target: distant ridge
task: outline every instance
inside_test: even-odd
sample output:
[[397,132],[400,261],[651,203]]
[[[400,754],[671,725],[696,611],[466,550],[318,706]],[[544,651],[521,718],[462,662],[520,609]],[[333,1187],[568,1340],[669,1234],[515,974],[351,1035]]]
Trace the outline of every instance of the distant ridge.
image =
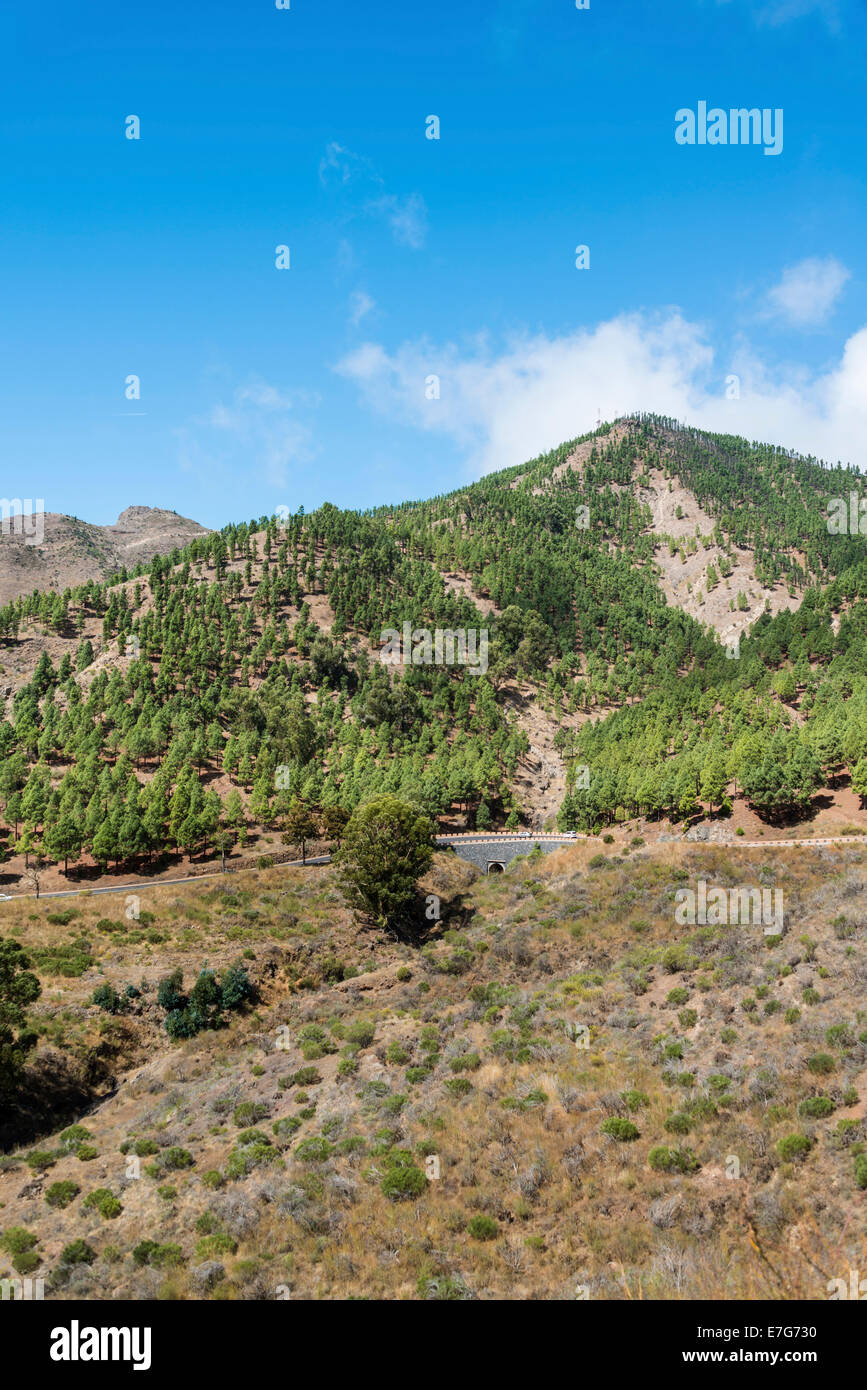
[[44,538],[41,544],[28,544],[26,536],[14,534],[14,529],[0,537],[0,607],[35,590],[59,592],[90,581],[100,582],[124,568],[132,569],[141,562],[147,563],[157,555],[167,555],[199,536],[208,534],[207,528],[170,510],[134,505],[123,510],[114,525],[99,526],[62,514],[47,512],[44,519]]

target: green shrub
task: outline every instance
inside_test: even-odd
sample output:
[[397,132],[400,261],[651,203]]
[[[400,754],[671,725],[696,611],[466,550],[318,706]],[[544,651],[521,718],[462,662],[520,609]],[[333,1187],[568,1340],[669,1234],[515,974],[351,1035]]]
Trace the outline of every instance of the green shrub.
[[82,1125],[74,1124],[61,1132],[58,1139],[58,1143],[61,1150],[66,1153],[74,1152],[79,1145],[92,1139],[92,1133]]
[[831,1073],[835,1070],[836,1064],[835,1059],[829,1054],[821,1053],[817,1053],[808,1058],[806,1062],[806,1066],[810,1072],[816,1075],[827,1075]]
[[50,1151],[38,1150],[32,1150],[23,1157],[28,1166],[37,1171],[42,1172],[56,1164],[58,1155]]
[[195,1249],[196,1256],[201,1260],[213,1259],[226,1254],[235,1254],[237,1250],[237,1241],[224,1232],[217,1232],[200,1239],[197,1243]]
[[38,1237],[21,1226],[14,1226],[6,1229],[0,1237],[0,1244],[10,1255],[15,1256],[31,1251],[38,1244]]
[[32,1274],[42,1263],[42,1257],[32,1250],[21,1253],[13,1257],[13,1267],[18,1274],[25,1276]]
[[431,1068],[423,1066],[407,1067],[406,1075],[406,1082],[409,1084],[417,1084],[428,1078],[431,1074]]
[[452,1058],[449,1063],[450,1070],[454,1072],[471,1071],[478,1070],[481,1064],[481,1060],[479,1054],[475,1052],[470,1052]]
[[321,1083],[322,1078],[315,1066],[307,1066],[299,1069],[291,1078],[291,1083],[297,1086],[302,1087],[316,1085]]
[[635,1089],[631,1089],[620,1093],[621,1098],[632,1113],[649,1105],[649,1097],[643,1092]]
[[267,1117],[269,1112],[269,1106],[262,1102],[247,1101],[239,1104],[233,1112],[233,1122],[240,1129],[248,1127]]
[[53,1183],[45,1193],[45,1202],[53,1208],[63,1209],[71,1203],[80,1191],[79,1185],[70,1179]]
[[147,1157],[157,1154],[159,1151],[158,1145],[152,1140],[147,1138],[139,1138],[132,1142],[130,1146],[133,1153],[139,1157]]
[[637,1140],[640,1136],[640,1132],[633,1122],[621,1117],[612,1116],[606,1119],[601,1126],[601,1132],[619,1141],[626,1142]]
[[685,1114],[681,1112],[675,1112],[664,1120],[664,1128],[671,1133],[683,1135],[689,1133],[692,1127],[689,1117]]
[[700,1166],[691,1150],[680,1148],[672,1150],[665,1146],[656,1146],[648,1153],[648,1162],[650,1167],[656,1171],[689,1173],[694,1171]]
[[382,1179],[380,1185],[383,1195],[392,1201],[410,1200],[421,1195],[427,1189],[427,1179],[423,1171],[414,1164],[411,1162],[390,1167]]
[[496,1239],[499,1233],[498,1223],[492,1218],[481,1213],[472,1217],[468,1223],[467,1230],[473,1238],[482,1241],[488,1241]]
[[84,1239],[77,1239],[66,1245],[61,1254],[60,1260],[62,1265],[91,1264],[97,1258],[96,1253]]
[[823,1095],[803,1099],[798,1108],[798,1113],[804,1117],[813,1118],[825,1118],[832,1114],[835,1108],[834,1103],[829,1097]]
[[[684,1108],[685,1113],[693,1120],[702,1121],[711,1119],[716,1117],[718,1113],[717,1105],[708,1097],[699,1096],[687,1102]],[[726,1097],[722,1097],[723,1103]]]
[[661,961],[663,969],[668,973],[675,973],[694,968],[696,963],[695,957],[691,956],[683,942],[669,946],[662,952]]
[[347,1027],[345,1036],[347,1041],[360,1048],[366,1048],[371,1046],[375,1037],[375,1024],[362,1020],[357,1020]]
[[791,1134],[778,1141],[776,1147],[781,1158],[785,1161],[794,1161],[804,1158],[812,1146],[812,1141],[804,1134]]
[[180,1246],[173,1244],[162,1245],[149,1239],[139,1242],[132,1251],[132,1258],[138,1266],[151,1265],[158,1267],[176,1266],[183,1263],[184,1257]]
[[97,1188],[88,1193],[82,1201],[82,1209],[96,1209],[104,1219],[113,1219],[119,1216],[124,1208],[118,1198],[108,1188]]
[[671,989],[667,996],[667,1002],[674,1006],[678,1006],[686,1004],[689,998],[689,990],[681,986]]
[[321,1136],[312,1136],[298,1143],[294,1151],[295,1156],[300,1162],[318,1164],[326,1162],[332,1155],[334,1151],[334,1146]]
[[194,1158],[188,1150],[179,1146],[173,1146],[166,1149],[161,1156],[161,1166],[167,1171],[173,1171],[185,1169],[194,1166]]
[[301,1126],[302,1122],[299,1118],[292,1116],[279,1119],[272,1124],[272,1131],[274,1135],[280,1138],[288,1138],[298,1130]]
[[95,988],[91,996],[91,1003],[99,1007],[104,1011],[111,1014],[115,1014],[119,1011],[121,1004],[120,997],[110,983],[103,983]]
[[456,1097],[460,1097],[468,1095],[473,1089],[472,1083],[465,1077],[455,1077],[444,1082],[444,1088]]

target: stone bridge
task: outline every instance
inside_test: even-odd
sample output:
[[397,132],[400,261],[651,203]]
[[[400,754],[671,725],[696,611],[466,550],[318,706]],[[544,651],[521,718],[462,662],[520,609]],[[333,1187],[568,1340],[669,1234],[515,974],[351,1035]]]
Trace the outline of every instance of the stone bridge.
[[555,834],[524,832],[509,832],[500,834],[484,833],[470,833],[436,837],[436,845],[441,848],[451,846],[460,857],[472,863],[484,873],[503,872],[508,864],[518,856],[527,855],[537,846],[545,853],[575,844],[578,840],[588,838],[574,834]]

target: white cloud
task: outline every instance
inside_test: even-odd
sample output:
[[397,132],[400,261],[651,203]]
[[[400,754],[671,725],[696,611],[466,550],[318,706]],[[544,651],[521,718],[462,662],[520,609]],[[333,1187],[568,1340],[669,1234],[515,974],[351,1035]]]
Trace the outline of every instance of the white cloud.
[[323,187],[343,186],[361,181],[368,181],[381,185],[383,181],[367,158],[357,154],[336,142],[329,142],[319,165],[319,177]]
[[[594,427],[599,409],[604,420],[638,409],[671,416],[689,424],[773,442],[834,461],[839,458],[867,467],[867,327],[851,337],[838,364],[814,373],[800,366],[770,369],[744,345],[721,362],[708,341],[706,330],[672,310],[661,316],[626,315],[562,337],[520,335],[496,352],[483,337],[465,346],[406,343],[392,353],[369,341],[337,364],[338,373],[355,382],[371,407],[390,418],[447,435],[465,452],[472,475],[517,464]],[[424,383],[432,373],[440,377],[440,399],[427,400]],[[740,377],[740,399],[726,398],[726,378],[732,373]]]
[[181,466],[204,477],[232,476],[255,468],[270,487],[285,488],[290,480],[290,470],[311,461],[315,452],[312,426],[298,415],[299,410],[313,410],[320,402],[313,393],[283,391],[264,382],[256,381],[234,391],[228,403],[219,400],[209,411],[178,432]]
[[382,219],[388,224],[396,242],[418,250],[424,245],[427,229],[427,208],[421,195],[417,193],[401,196],[386,191],[384,181],[370,160],[335,142],[330,142],[319,164],[319,178],[323,188],[343,200],[343,216],[350,218],[360,214]]
[[833,256],[822,258],[807,258],[784,269],[780,282],[769,290],[765,298],[766,315],[780,318],[793,327],[804,328],[820,325],[827,319],[850,275],[849,270]]
[[[754,0],[748,0],[751,15],[758,26],[775,28],[816,13],[822,17],[832,33],[839,33],[841,29],[838,0],[769,0],[766,4],[757,6]],[[730,4],[732,0],[717,0],[718,5]]]
[[831,31],[837,33],[840,28],[837,0],[771,0],[773,2],[759,8],[755,13],[757,24],[778,27],[789,22],[817,12],[823,17]]
[[391,195],[386,195],[370,202],[366,210],[374,214],[381,214],[386,218],[395,238],[398,243],[407,245],[414,249],[421,249],[424,245],[427,229],[427,210],[423,198],[418,194],[414,193],[404,198]]
[[350,321],[353,326],[357,326],[375,307],[375,301],[364,290],[358,289],[351,294],[349,299],[350,313]]

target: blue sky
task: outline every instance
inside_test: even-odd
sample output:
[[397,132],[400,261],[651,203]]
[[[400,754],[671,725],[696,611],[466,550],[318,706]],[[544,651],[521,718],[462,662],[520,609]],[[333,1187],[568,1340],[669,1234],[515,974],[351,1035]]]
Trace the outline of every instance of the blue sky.
[[[489,469],[518,462],[627,409],[644,408],[867,466],[867,295],[863,69],[867,23],[865,0],[681,0],[676,4],[599,0],[578,11],[571,0],[441,0],[433,7],[382,0],[293,0],[287,12],[268,0],[127,6],[92,0],[84,7],[7,0],[0,17],[0,408],[1,492],[106,524],[130,503],[170,507],[210,526],[326,500],[355,508],[446,491]],[[783,152],[768,156],[761,146],[681,146],[674,140],[676,111],[711,106],[783,109]],[[290,246],[290,270],[275,268],[277,246]],[[590,268],[575,269],[577,245],[590,246]],[[125,398],[128,376],[141,378],[141,400]],[[140,140],[126,139],[127,116],[140,117]],[[427,116],[440,118],[440,140],[425,138]]]

